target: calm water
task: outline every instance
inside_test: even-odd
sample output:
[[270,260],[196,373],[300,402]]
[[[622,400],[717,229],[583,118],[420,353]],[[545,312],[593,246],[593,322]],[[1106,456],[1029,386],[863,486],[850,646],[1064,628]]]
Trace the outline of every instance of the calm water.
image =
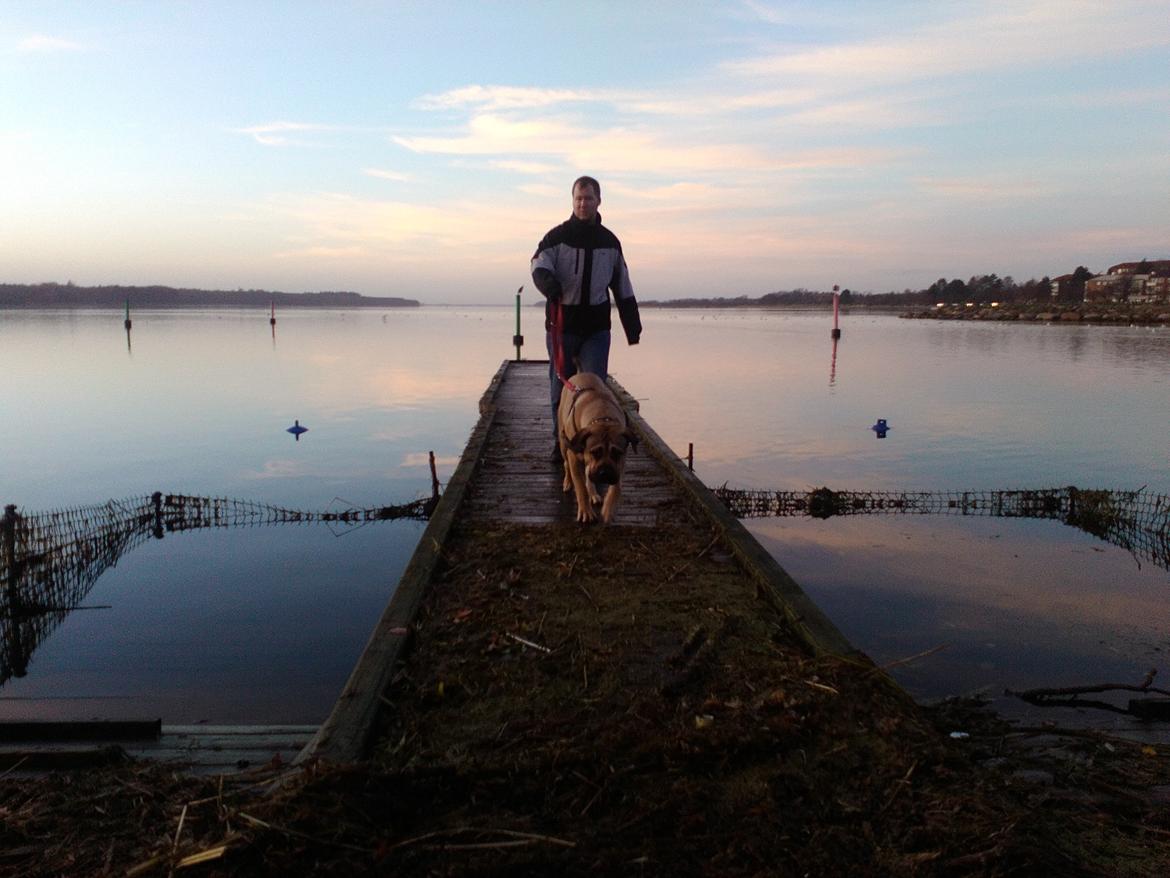
[[[428,450],[437,453],[440,478],[448,478],[477,415],[477,400],[510,348],[514,316],[509,308],[426,308],[410,311],[285,312],[272,339],[266,312],[138,312],[129,347],[119,313],[1,313],[0,499],[28,513],[162,491],[233,497],[308,510],[410,501],[429,492]],[[636,396],[653,427],[681,454],[694,442],[697,474],[709,485],[780,489],[917,490],[1058,487],[1140,488],[1170,495],[1170,330],[1141,328],[937,323],[847,314],[834,360],[826,314],[646,311],[644,342],[634,349],[615,339],[610,371]],[[301,525],[175,533],[135,548],[102,575],[83,603],[34,652],[26,676],[0,686],[0,717],[162,716],[166,722],[315,722],[327,713],[422,532],[417,522],[387,522],[348,531]],[[749,527],[856,644],[881,664],[944,645],[941,651],[897,670],[898,678],[917,696],[1121,680],[1137,682],[1151,666],[1170,678],[1170,575],[1092,537],[1051,522],[927,517],[858,517],[825,521],[776,519],[748,521]],[[525,308],[526,355],[539,356],[539,311]],[[285,430],[296,418],[310,429],[297,443]],[[869,428],[879,416],[892,428],[880,441]]]

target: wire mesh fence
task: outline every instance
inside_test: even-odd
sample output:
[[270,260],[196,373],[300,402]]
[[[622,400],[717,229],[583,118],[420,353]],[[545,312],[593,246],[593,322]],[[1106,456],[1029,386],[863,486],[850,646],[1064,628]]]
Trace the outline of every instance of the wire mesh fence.
[[399,505],[318,512],[297,510],[246,500],[157,493],[99,504],[22,514],[14,504],[6,507],[0,522],[0,686],[12,676],[24,676],[31,653],[66,616],[79,606],[100,576],[126,554],[149,539],[161,539],[165,534],[211,528],[232,528],[298,524],[335,524],[352,527],[375,521],[428,518],[438,495]]
[[824,487],[804,492],[732,489],[725,485],[712,490],[731,513],[740,518],[805,516],[825,519],[836,516],[867,515],[945,515],[1057,520],[1129,551],[1137,558],[1170,570],[1170,496],[1137,491],[1099,490],[1073,487],[1015,490],[912,492],[839,491]]

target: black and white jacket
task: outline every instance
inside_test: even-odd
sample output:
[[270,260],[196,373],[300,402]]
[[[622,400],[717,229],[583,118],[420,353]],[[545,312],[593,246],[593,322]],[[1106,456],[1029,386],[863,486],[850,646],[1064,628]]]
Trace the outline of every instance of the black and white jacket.
[[613,233],[602,225],[600,213],[594,222],[585,222],[573,217],[549,231],[541,241],[531,261],[532,276],[536,286],[546,298],[546,329],[551,328],[553,308],[557,300],[564,304],[564,332],[583,337],[611,328],[609,290],[613,291],[623,329],[630,345],[638,343],[642,329],[637,304],[619,241]]

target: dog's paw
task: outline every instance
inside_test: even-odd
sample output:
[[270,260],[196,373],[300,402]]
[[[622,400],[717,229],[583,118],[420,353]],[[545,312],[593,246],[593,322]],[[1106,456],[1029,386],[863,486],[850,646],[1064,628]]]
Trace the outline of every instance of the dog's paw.
[[594,489],[591,488],[589,495],[589,499],[592,505],[600,505],[602,501],[601,495]]
[[581,507],[579,504],[577,514],[577,521],[580,523],[590,523],[597,520],[597,515],[590,506]]
[[573,486],[571,476],[566,472],[563,482],[563,487],[562,485],[563,492],[568,493],[573,490]]

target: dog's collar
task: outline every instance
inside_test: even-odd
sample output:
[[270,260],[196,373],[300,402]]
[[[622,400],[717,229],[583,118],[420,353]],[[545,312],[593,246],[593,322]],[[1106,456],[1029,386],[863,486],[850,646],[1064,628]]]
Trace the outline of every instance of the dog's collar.
[[590,426],[593,424],[601,422],[620,423],[617,419],[612,417],[606,416],[602,416],[593,419],[585,426]]

